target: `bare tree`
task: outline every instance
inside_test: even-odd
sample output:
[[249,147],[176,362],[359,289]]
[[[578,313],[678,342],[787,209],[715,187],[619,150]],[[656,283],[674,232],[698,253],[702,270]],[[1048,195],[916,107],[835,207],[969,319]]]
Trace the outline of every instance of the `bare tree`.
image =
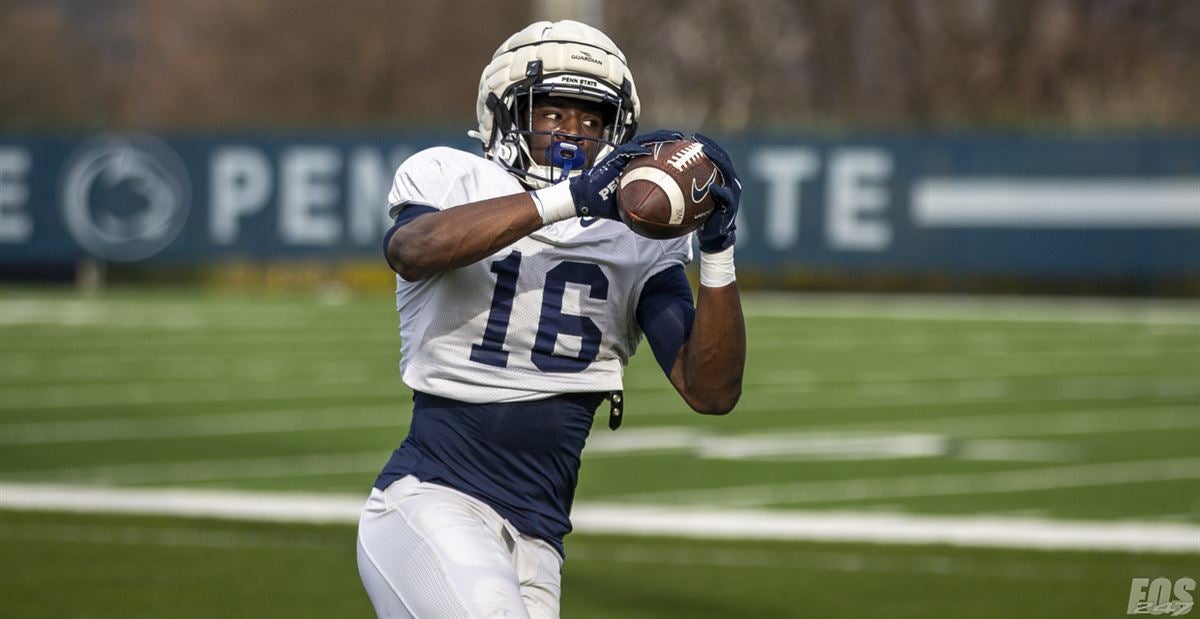
[[1200,3],[1166,0],[762,0],[747,2],[728,0],[645,2],[619,0],[607,3],[606,20],[619,43],[625,45],[656,124],[702,125],[727,129],[798,127],[821,130],[830,127],[987,127],[1019,125],[1085,127],[1200,127],[1200,36]]
[[503,37],[528,22],[528,15],[496,3],[462,0],[392,2],[384,0],[329,1],[321,0],[211,0],[200,3],[178,3],[141,0],[135,37],[138,51],[132,70],[134,86],[128,93],[121,114],[125,121],[158,125],[289,126],[419,125],[471,118],[479,72]]
[[22,0],[2,0],[0,4],[0,125],[21,128],[102,125],[106,122],[113,98],[120,89],[112,75],[112,66],[103,50],[90,35],[97,31],[96,24],[88,24],[88,35],[79,36],[82,28],[60,4]]
[[[837,130],[848,128],[962,128],[1027,127],[1196,129],[1200,118],[1200,2],[1181,0],[610,0],[600,5],[605,29],[627,53],[646,107],[643,125],[720,131]],[[114,126],[228,128],[470,126],[479,72],[501,40],[535,19],[543,1],[433,0],[207,0],[203,2],[124,0],[90,3],[67,0],[0,0],[0,126]]]

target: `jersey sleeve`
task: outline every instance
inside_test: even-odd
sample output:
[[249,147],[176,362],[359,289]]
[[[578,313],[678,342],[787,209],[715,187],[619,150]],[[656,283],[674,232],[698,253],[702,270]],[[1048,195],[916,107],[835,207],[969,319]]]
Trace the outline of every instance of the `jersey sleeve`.
[[404,210],[411,205],[419,205],[428,209],[441,210],[454,206],[454,197],[468,172],[456,159],[457,151],[444,147],[436,147],[421,151],[411,156],[400,165],[394,176],[392,185],[388,195],[389,215],[393,220]]
[[681,238],[653,242],[655,247],[649,267],[636,288],[637,299],[634,314],[638,330],[645,336],[657,361],[665,374],[669,375],[677,352],[690,335],[695,312],[694,301],[684,267],[692,260],[691,234]]
[[656,360],[665,374],[669,376],[679,350],[690,336],[695,316],[695,310],[691,287],[682,266],[677,264],[669,267],[651,277],[643,286],[636,309],[636,319],[651,348]]
[[651,270],[658,272],[670,266],[678,264],[682,266],[691,262],[693,258],[692,235],[683,236],[685,237],[662,241],[662,254],[659,258],[657,267]]

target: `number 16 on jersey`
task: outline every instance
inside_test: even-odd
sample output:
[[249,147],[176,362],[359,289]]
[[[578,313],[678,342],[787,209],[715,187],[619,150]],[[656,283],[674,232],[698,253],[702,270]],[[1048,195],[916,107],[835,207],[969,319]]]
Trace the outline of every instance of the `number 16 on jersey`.
[[[543,372],[576,373],[585,369],[597,357],[602,339],[602,331],[590,317],[563,313],[563,295],[569,282],[587,287],[587,298],[600,301],[608,299],[609,280],[597,264],[572,261],[564,261],[548,270],[543,288],[541,313],[533,347],[530,354],[532,363]],[[509,351],[503,349],[512,313],[522,255],[515,250],[507,256],[492,263],[491,271],[496,274],[496,284],[487,321],[481,342],[471,346],[470,361],[501,368],[507,367]],[[559,334],[582,338],[578,356],[557,355],[554,351]]]

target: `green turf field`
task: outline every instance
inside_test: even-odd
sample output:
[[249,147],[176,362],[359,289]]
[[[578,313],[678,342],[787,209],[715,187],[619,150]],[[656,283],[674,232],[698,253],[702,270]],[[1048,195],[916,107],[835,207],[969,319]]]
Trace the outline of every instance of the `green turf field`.
[[[621,432],[609,433],[603,406],[585,456],[577,502],[817,512],[827,511],[1200,524],[1200,306],[1173,303],[760,296],[746,299],[750,353],[743,400],[727,418],[688,414],[645,350],[627,372],[627,418]],[[112,291],[91,300],[68,291],[0,290],[0,482],[298,491],[362,495],[406,429],[410,396],[399,380],[396,320],[389,296],[250,298],[193,291]],[[563,603],[564,617],[907,617],[1124,616],[1131,577],[1200,577],[1200,555],[1080,552],[767,541],[695,540],[577,534],[568,538]],[[365,616],[369,610],[354,569],[353,527],[252,524],[193,519],[0,511],[0,617]]]

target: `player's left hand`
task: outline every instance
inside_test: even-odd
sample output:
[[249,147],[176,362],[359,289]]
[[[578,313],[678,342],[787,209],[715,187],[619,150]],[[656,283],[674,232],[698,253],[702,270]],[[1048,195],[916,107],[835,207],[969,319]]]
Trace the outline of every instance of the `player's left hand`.
[[651,154],[647,144],[673,141],[683,138],[683,133],[662,130],[638,136],[617,148],[600,162],[569,180],[570,192],[576,208],[576,214],[580,217],[597,217],[615,220],[620,220],[616,203],[618,179],[630,160],[639,156]]
[[742,187],[737,175],[731,158],[726,151],[710,138],[700,134],[694,134],[693,139],[703,144],[704,153],[720,171],[723,181],[721,185],[713,184],[710,190],[718,205],[699,232],[699,241],[701,252],[712,253],[723,251],[735,243],[736,217],[739,207]]

